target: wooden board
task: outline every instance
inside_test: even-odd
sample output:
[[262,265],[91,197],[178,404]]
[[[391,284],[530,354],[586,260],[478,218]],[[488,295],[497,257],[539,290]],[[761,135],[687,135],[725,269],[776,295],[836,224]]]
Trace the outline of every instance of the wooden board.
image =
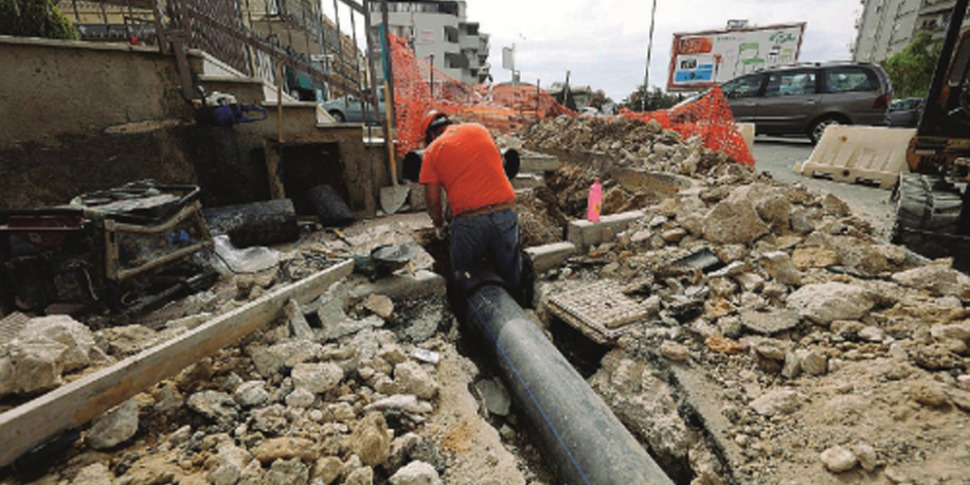
[[292,298],[305,305],[323,293],[331,285],[349,275],[353,268],[353,260],[347,260],[309,277],[276,290],[233,311],[219,316],[195,329],[85,377],[54,390],[0,415],[0,467],[9,465],[20,456],[64,431],[81,426],[138,393],[167,378],[205,357],[213,354],[277,318],[288,300]]

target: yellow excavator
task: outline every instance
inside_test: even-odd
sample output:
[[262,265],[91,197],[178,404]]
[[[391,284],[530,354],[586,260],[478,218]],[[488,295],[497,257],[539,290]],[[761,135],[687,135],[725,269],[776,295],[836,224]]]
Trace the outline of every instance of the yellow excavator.
[[896,218],[893,231],[893,242],[904,245],[925,256],[932,258],[954,256],[958,267],[968,267],[970,261],[962,261],[959,256],[970,253],[964,250],[970,248],[970,191],[967,187],[970,173],[970,29],[961,29],[969,0],[957,0],[947,31],[922,116],[907,151],[907,161],[911,172],[901,174],[893,195],[896,206]]

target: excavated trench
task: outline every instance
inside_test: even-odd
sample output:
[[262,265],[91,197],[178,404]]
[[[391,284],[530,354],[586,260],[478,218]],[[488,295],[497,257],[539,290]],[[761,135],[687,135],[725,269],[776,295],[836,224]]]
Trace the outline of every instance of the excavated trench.
[[[523,309],[573,368],[584,380],[590,378],[601,368],[601,360],[613,347],[596,343],[556,316],[543,312],[541,317],[528,305]],[[527,429],[530,433],[518,433],[512,444],[535,477],[547,480],[557,478],[554,471],[561,469],[562,463],[550,463],[550,453],[546,450],[538,451],[542,445],[536,438],[539,424],[526,419],[513,407],[511,418],[512,424]],[[462,332],[457,343],[458,351],[477,365],[481,372],[480,378],[490,378],[502,375],[496,356],[484,343],[485,336],[466,318],[459,318]],[[425,231],[415,237],[435,261],[433,270],[448,280],[448,307],[458,316],[467,302],[451,276],[450,259],[446,241],[437,239]],[[685,453],[681,459],[657,453],[641,436],[624,423],[628,431],[671,481],[678,485],[689,485],[695,477]],[[698,419],[689,406],[681,406],[680,415],[688,426],[706,435],[702,420]],[[526,272],[525,295],[521,300],[533,302],[535,276]],[[501,428],[508,418],[491,415],[487,420],[497,429]]]

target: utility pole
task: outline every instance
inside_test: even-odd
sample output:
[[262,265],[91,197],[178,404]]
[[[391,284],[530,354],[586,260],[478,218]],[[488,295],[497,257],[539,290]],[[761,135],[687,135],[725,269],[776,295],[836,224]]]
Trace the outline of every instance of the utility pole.
[[569,106],[568,101],[571,89],[569,83],[569,78],[571,73],[570,70],[566,70],[565,85],[563,89],[563,105],[567,107]]
[[646,99],[649,92],[649,74],[651,59],[655,22],[656,7],[657,1],[653,0],[652,4],[651,17],[648,46],[644,79],[644,92],[641,98],[641,111],[646,111]]

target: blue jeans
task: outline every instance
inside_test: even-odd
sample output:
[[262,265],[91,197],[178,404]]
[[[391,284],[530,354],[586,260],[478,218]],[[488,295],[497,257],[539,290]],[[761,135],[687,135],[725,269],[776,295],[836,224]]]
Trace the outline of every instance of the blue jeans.
[[508,209],[477,216],[457,217],[450,221],[452,271],[462,272],[474,263],[483,259],[504,280],[507,290],[515,296],[520,290],[521,266],[521,256],[519,234],[519,223],[517,215],[514,211]]

